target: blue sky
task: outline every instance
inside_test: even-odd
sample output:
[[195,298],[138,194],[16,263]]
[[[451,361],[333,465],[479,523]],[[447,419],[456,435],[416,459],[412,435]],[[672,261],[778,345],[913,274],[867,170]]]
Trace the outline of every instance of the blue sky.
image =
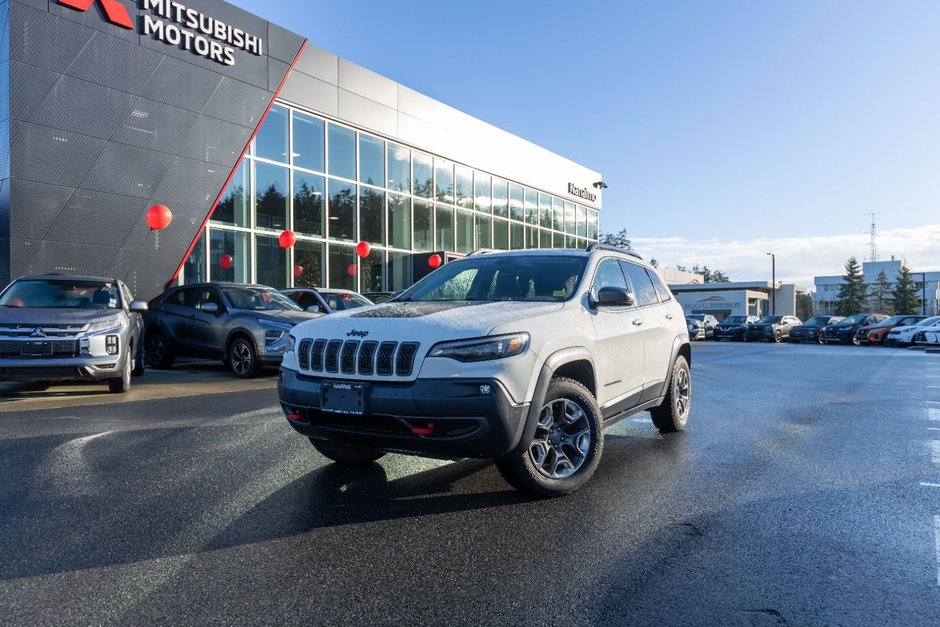
[[235,4],[308,37],[312,43],[601,172],[607,184],[601,226],[605,232],[626,228],[640,251],[669,265],[701,262],[724,269],[735,279],[762,278],[768,249],[777,252],[778,275],[804,282],[814,274],[836,274],[848,256],[866,257],[870,212],[877,212],[880,257],[904,256],[919,269],[940,269],[940,233],[938,216],[940,147],[940,2],[810,1],[563,2],[559,1],[393,2],[374,0],[236,0]]

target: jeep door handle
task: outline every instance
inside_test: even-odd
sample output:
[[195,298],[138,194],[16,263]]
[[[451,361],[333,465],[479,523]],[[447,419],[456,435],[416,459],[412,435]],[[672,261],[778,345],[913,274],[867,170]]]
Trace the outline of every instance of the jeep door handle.
[[644,324],[643,320],[639,319],[634,319],[632,322],[632,324],[636,326],[640,326]]

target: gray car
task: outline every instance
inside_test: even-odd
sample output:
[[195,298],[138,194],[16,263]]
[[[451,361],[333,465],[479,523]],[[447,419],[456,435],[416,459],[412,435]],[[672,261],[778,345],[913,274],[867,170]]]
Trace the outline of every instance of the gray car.
[[147,362],[154,368],[169,368],[177,356],[222,360],[237,378],[252,378],[265,366],[278,366],[285,351],[289,331],[298,323],[325,315],[321,313],[305,312],[294,302],[273,288],[266,286],[215,282],[171,288],[153,300],[145,317]]
[[112,393],[123,393],[129,391],[132,375],[144,374],[142,354],[143,322],[140,314],[148,309],[145,302],[135,301],[126,285],[117,279],[84,276],[42,275],[19,278],[7,286],[0,295],[0,380],[14,380],[29,383],[33,389],[44,389],[54,383],[77,381],[106,381]]

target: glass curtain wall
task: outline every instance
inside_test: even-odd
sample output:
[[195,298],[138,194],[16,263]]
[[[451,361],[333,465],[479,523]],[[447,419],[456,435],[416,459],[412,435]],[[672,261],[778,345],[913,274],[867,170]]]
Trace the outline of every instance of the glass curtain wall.
[[[598,239],[598,211],[504,178],[280,104],[272,108],[243,161],[239,164],[208,225],[185,265],[179,281],[186,283],[211,280],[264,283],[275,287],[304,286],[343,288],[361,291],[401,290],[411,284],[411,254],[434,251],[465,254],[479,248],[501,249],[583,247]],[[290,249],[281,248],[277,237],[285,230],[293,230],[298,242]],[[360,241],[368,242],[372,251],[365,259],[357,256],[355,246]]]

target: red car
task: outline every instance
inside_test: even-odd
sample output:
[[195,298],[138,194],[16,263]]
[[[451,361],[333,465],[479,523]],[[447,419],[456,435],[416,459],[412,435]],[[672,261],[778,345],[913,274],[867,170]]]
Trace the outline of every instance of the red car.
[[907,315],[892,316],[877,324],[865,326],[859,329],[856,335],[857,344],[883,344],[890,330],[899,326],[908,326],[913,325],[925,319],[927,316]]

